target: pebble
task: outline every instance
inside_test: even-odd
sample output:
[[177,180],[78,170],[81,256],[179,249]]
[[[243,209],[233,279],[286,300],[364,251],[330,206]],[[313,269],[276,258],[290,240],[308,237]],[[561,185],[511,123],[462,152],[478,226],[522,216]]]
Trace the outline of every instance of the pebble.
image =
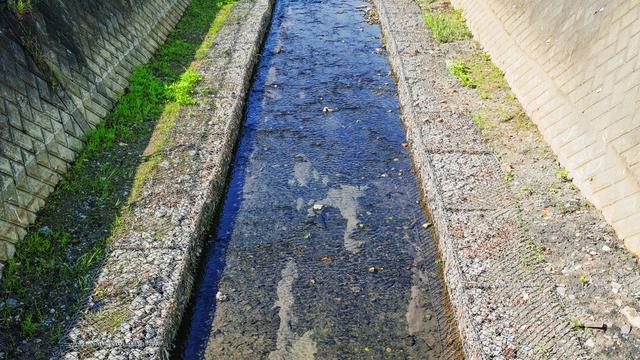
[[322,204],[314,204],[312,209],[315,211],[319,211],[323,209],[324,205]]
[[566,288],[564,287],[558,287],[557,286],[556,291],[560,296],[565,296],[566,294]]
[[629,306],[625,306],[624,308],[619,311],[626,317],[628,322],[634,327],[640,327],[640,313],[635,309]]
[[219,291],[218,290],[215,297],[217,301],[222,302],[226,301],[227,300],[227,296],[222,293]]
[[612,251],[610,250],[612,249],[608,246],[606,245],[602,247],[602,250],[606,252]]
[[47,226],[43,226],[37,231],[41,234],[48,235],[52,234],[52,232],[51,228]]
[[6,303],[7,306],[13,308],[17,307],[18,303],[16,299],[12,298],[8,298],[5,303]]
[[591,339],[589,339],[585,342],[585,346],[592,348],[596,345],[595,344],[593,340]]
[[626,325],[622,325],[620,329],[621,329],[621,333],[624,335],[628,335],[631,331],[631,326],[628,324],[624,324]]
[[620,290],[621,286],[620,284],[616,282],[612,282],[611,285],[611,289],[612,293],[617,294]]

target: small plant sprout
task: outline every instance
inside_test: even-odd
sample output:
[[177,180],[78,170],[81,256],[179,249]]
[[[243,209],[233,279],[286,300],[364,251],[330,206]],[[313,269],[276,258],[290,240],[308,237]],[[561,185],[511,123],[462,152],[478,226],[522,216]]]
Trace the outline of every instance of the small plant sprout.
[[31,0],[16,0],[14,4],[15,9],[20,16],[24,15],[26,13],[31,10]]
[[514,178],[514,174],[512,169],[508,169],[505,173],[505,180],[510,183],[513,182]]
[[571,315],[569,318],[569,323],[570,327],[572,330],[576,330],[584,327],[581,321],[575,315]]
[[564,169],[559,169],[556,173],[556,178],[564,182],[568,182],[571,181],[571,176],[570,178],[568,170]]
[[468,66],[464,62],[460,60],[455,60],[448,63],[447,65],[449,72],[457,78],[458,78],[462,85],[466,87],[472,88],[476,88],[477,84],[474,82],[470,76],[470,70]]
[[582,274],[579,276],[579,280],[582,285],[585,286],[589,283],[590,279],[588,275],[586,274]]

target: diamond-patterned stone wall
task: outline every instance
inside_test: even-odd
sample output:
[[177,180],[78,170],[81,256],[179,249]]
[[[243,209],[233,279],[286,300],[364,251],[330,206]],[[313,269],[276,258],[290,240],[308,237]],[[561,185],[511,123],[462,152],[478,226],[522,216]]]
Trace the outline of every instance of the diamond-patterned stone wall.
[[6,7],[6,0],[0,0],[0,262],[13,256],[16,243],[21,239],[61,177],[83,147],[86,132],[96,126],[109,112],[126,86],[128,77],[134,66],[146,62],[165,38],[189,4],[190,0],[118,0],[99,2],[76,0],[55,1],[51,0],[32,1],[32,7],[25,15],[17,16]]

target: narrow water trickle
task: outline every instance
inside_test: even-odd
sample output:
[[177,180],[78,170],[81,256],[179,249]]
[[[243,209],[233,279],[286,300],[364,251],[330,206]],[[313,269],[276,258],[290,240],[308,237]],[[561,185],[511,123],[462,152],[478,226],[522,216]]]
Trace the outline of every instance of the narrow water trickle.
[[434,242],[423,226],[426,221],[407,150],[402,145],[405,140],[395,87],[381,39],[379,25],[366,23],[362,9],[373,5],[353,0],[278,0],[275,8],[272,23],[248,98],[246,116],[225,201],[185,325],[185,336],[178,341],[175,358],[263,359],[452,358],[456,353],[452,348],[444,304],[445,294],[436,259]]

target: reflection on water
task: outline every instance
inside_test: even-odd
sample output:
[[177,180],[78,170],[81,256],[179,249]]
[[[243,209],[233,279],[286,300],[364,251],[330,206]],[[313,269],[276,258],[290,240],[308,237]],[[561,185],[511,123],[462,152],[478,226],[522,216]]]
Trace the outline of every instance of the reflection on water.
[[252,359],[439,358],[448,351],[442,301],[444,297],[432,239],[422,227],[426,220],[420,206],[409,156],[401,145],[405,140],[393,81],[385,54],[375,50],[382,46],[379,26],[366,24],[358,7],[371,5],[354,0],[341,1],[278,0],[273,21],[249,96],[244,127],[240,139],[228,193],[194,299],[186,337],[178,345],[177,357],[192,358]]

